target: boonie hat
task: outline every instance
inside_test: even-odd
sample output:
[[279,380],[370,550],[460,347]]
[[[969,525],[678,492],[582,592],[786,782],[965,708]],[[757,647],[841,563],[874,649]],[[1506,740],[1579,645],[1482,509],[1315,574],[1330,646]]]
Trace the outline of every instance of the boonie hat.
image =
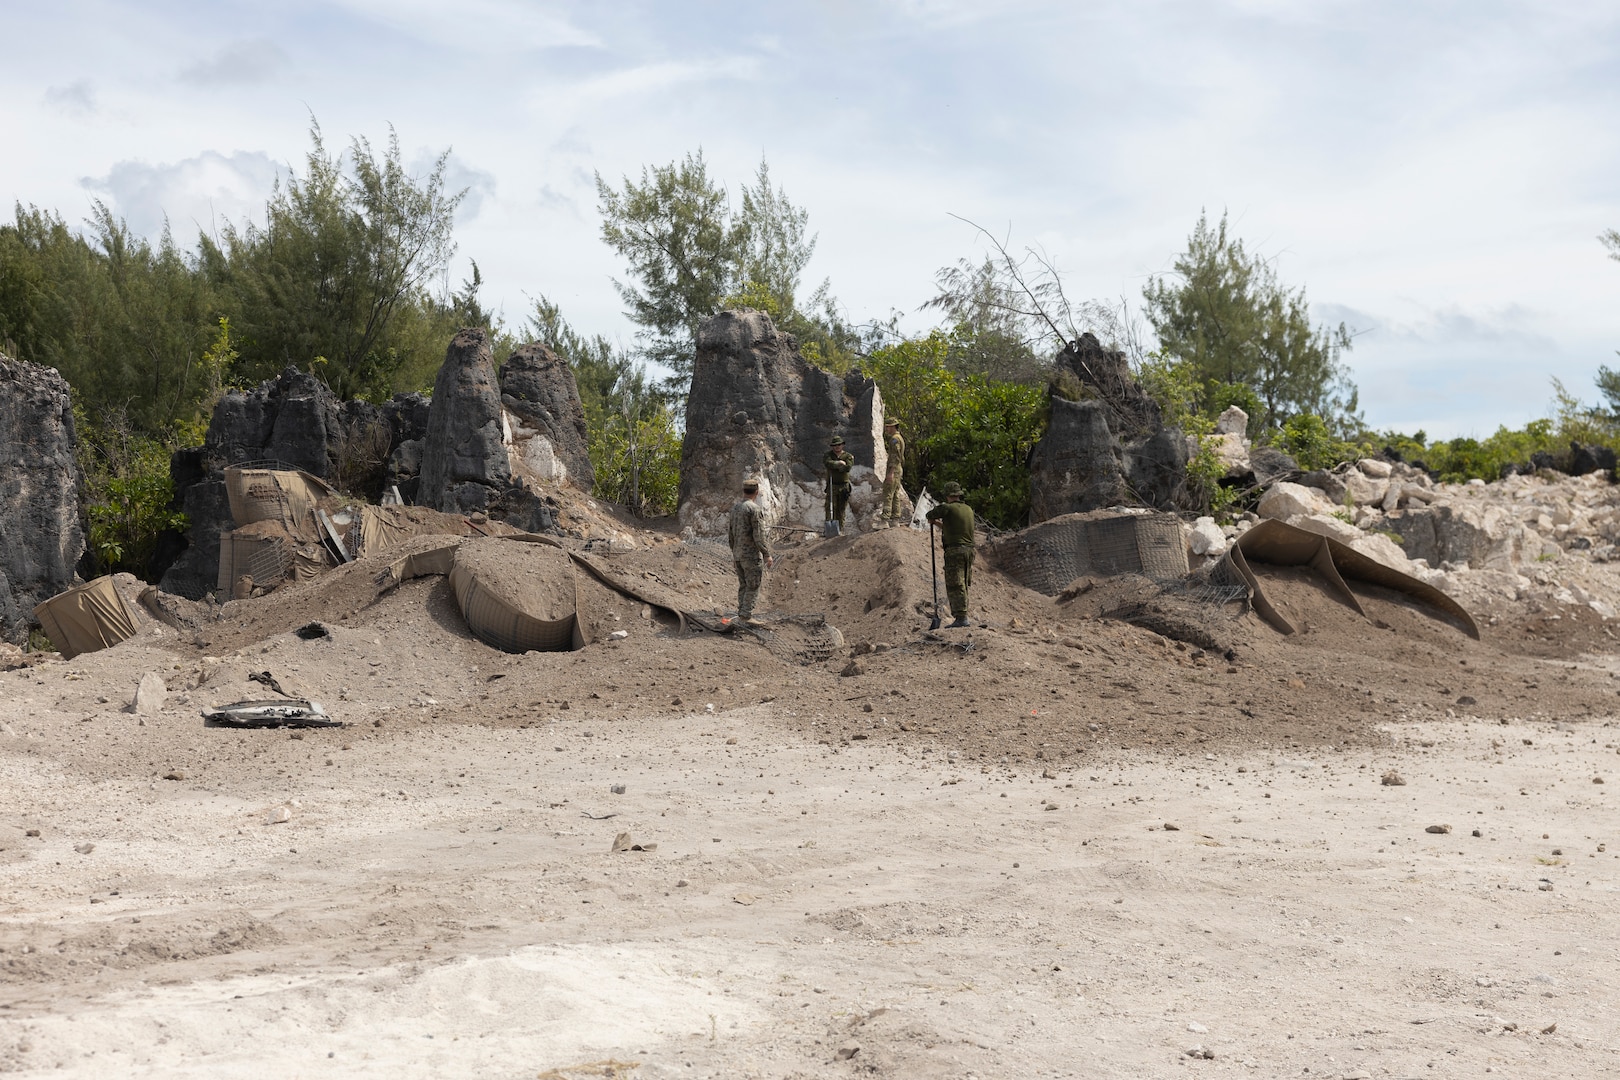
[[943,487],[943,493],[947,496],[956,496],[961,497],[964,493],[964,489],[958,482],[952,481],[946,483]]

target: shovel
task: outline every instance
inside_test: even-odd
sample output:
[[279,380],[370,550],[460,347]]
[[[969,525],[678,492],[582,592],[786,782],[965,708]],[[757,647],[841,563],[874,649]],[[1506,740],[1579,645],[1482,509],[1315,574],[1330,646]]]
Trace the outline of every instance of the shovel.
[[929,626],[929,630],[938,630],[941,626],[941,620],[939,612],[939,584],[935,543],[934,538],[935,530],[931,523],[929,527],[930,539],[930,558],[933,581],[933,616]]

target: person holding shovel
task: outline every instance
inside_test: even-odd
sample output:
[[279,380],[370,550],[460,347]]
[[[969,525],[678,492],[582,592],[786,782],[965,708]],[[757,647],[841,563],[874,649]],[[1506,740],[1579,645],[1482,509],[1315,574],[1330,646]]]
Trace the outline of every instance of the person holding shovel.
[[836,528],[827,530],[833,535],[842,533],[846,511],[852,488],[851,471],[856,463],[854,457],[843,448],[844,440],[842,436],[832,436],[829,449],[823,459],[823,465],[827,472],[826,487],[826,513],[829,524],[836,523]]
[[960,484],[953,481],[944,485],[945,502],[937,505],[928,511],[927,518],[931,528],[940,528],[948,600],[954,620],[947,628],[968,628],[968,593],[974,556],[974,532],[975,516],[972,508],[962,501],[963,489]]

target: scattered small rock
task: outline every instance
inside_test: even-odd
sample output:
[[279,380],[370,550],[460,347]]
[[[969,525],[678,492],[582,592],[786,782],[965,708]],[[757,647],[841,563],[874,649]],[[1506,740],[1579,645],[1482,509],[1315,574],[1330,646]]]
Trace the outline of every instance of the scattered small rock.
[[92,853],[95,850],[96,844],[87,842],[74,846],[75,852],[85,855]]
[[615,630],[608,634],[609,640],[623,640],[629,638],[629,632],[626,630]]
[[163,779],[170,781],[183,781],[187,779],[187,775],[183,770],[177,769],[173,769],[163,775]]
[[1173,823],[1165,822],[1162,827],[1166,831],[1180,831],[1180,827]]
[[266,815],[265,824],[270,825],[289,822],[292,816],[291,809],[285,805],[272,808]]
[[1556,1022],[1541,1029],[1539,1034],[1548,1035],[1555,1033],[1558,1026]]
[[863,675],[865,670],[856,660],[851,659],[844,667],[839,674],[844,677],[851,677]]
[[1427,827],[1425,831],[1430,834],[1448,834],[1452,832],[1452,826],[1448,824],[1435,824]]
[[1406,781],[1396,770],[1392,769],[1383,773],[1381,779],[1382,786],[1406,786]]
[[1187,1025],[1187,1030],[1194,1033],[1201,1034],[1209,1033],[1207,1026],[1194,1020]]
[[25,836],[30,837],[37,838],[41,836],[41,833],[39,829],[35,828],[36,829],[29,829],[25,831]]
[[624,794],[627,789],[625,784],[614,784],[610,786],[610,792],[614,794]]
[[854,1043],[850,1043],[839,1047],[836,1052],[837,1060],[849,1060],[855,1057],[860,1051],[859,1045]]
[[1483,835],[1482,830],[1476,828],[1471,832],[1471,836],[1477,838],[1481,838]]
[[1472,706],[1477,704],[1476,699],[1469,695],[1462,695],[1457,698],[1455,704],[1458,706]]
[[129,712],[144,716],[157,714],[162,710],[167,694],[165,685],[161,677],[154,672],[148,672],[142,676],[128,708]]
[[1190,1048],[1185,1052],[1185,1056],[1196,1059],[1208,1060],[1212,1060],[1216,1057],[1213,1051],[1200,1044]]

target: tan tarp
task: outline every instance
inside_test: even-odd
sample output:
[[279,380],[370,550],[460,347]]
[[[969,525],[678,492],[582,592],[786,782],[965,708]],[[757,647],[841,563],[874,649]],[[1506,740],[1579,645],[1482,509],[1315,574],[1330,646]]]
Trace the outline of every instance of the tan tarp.
[[395,561],[377,581],[386,589],[395,587],[404,581],[419,577],[434,575],[449,575],[453,567],[455,552],[462,542],[458,539],[449,539],[442,544],[424,551],[413,553]]
[[341,497],[318,477],[300,470],[292,471],[234,467],[225,470],[226,487],[232,517],[238,528],[262,521],[277,521],[290,532],[307,539],[316,538],[313,511],[325,502],[330,503]]
[[358,551],[361,556],[368,556],[388,550],[401,544],[422,532],[421,527],[397,508],[365,505],[360,508],[360,520],[361,540]]
[[67,659],[112,646],[133,636],[137,629],[134,615],[114,586],[112,577],[108,574],[48,599],[34,608],[34,614],[57,649]]
[[463,542],[455,553],[449,581],[471,632],[486,643],[508,652],[559,651],[581,647],[584,642],[579,632],[573,565],[566,552],[548,544],[516,542],[510,538],[482,538]]
[[1296,630],[1267,599],[1248,563],[1252,561],[1277,565],[1313,567],[1327,582],[1331,591],[1360,614],[1367,614],[1344,580],[1349,578],[1401,592],[1442,614],[1475,640],[1481,637],[1476,623],[1464,608],[1438,588],[1383,564],[1335,540],[1273,520],[1263,520],[1237,538],[1215,573],[1247,584],[1256,614],[1283,634],[1292,634]]

